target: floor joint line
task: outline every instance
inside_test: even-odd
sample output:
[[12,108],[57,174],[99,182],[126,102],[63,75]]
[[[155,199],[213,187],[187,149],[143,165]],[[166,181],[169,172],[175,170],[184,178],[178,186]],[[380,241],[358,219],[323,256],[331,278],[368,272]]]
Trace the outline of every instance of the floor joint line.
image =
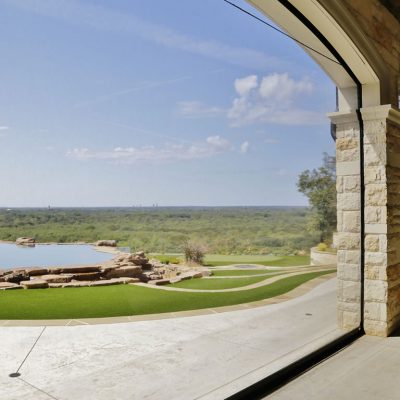
[[46,328],[46,326],[44,326],[38,337],[36,339],[34,343],[28,352],[20,365],[17,370],[14,374],[19,374],[19,371],[31,353],[41,337],[44,332]]

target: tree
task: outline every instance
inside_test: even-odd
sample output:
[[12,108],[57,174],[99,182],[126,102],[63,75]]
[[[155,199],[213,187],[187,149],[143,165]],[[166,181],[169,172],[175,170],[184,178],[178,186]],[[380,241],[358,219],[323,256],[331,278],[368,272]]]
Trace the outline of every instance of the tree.
[[312,213],[309,222],[309,226],[310,230],[316,230],[320,232],[320,241],[323,242],[330,238],[336,227],[337,216],[336,211],[336,171],[335,167],[336,163],[335,157],[324,153],[323,158],[323,165],[317,169],[303,171],[299,176],[297,186],[299,191],[308,197],[309,203],[312,209]]

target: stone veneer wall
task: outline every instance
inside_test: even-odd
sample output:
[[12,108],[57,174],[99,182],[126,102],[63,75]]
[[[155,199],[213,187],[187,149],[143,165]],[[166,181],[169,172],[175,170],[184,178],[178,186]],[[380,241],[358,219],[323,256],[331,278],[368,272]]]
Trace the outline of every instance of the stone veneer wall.
[[[380,106],[363,109],[364,131],[365,230],[364,245],[365,249],[364,304],[364,328],[367,334],[383,336],[387,336],[400,325],[400,114],[398,110],[399,102],[400,62],[400,22],[379,0],[343,0],[343,4],[364,36],[375,50],[387,70],[381,77],[383,86],[389,89],[391,106]],[[360,239],[360,183],[358,166],[359,161],[358,144],[359,129],[355,114],[343,111],[331,115],[333,122],[337,124],[337,181],[338,203],[338,325],[345,329],[356,328],[360,321]]]
[[350,329],[357,328],[360,323],[360,296],[361,290],[360,279],[361,275],[360,270],[360,195],[359,126],[355,113],[343,114],[338,112],[336,116],[331,115],[331,119],[336,125],[337,192],[337,240],[338,278],[337,305],[338,325],[344,329]]
[[[363,239],[365,248],[364,305],[364,328],[367,334],[383,336],[387,336],[400,325],[400,112],[393,109],[388,105],[363,109],[364,131],[365,235]],[[355,113],[331,113],[331,120],[337,124],[336,156],[337,160],[337,194],[338,230],[337,244],[338,254],[338,323],[342,329],[353,329],[359,326],[361,313],[360,221],[360,205],[359,130]]]
[[381,106],[371,112],[367,109],[363,111],[365,131],[365,281],[365,302],[364,325],[366,333],[375,335],[388,336],[400,323],[400,126],[391,121],[389,107]]

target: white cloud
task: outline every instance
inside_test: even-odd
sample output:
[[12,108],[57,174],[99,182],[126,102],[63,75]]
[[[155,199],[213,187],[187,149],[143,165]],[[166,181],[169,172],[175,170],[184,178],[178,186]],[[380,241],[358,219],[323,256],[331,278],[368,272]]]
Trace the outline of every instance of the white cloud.
[[80,160],[105,160],[120,164],[131,164],[137,162],[146,162],[155,163],[209,158],[233,149],[230,142],[223,138],[218,136],[208,136],[204,142],[189,144],[168,144],[163,147],[147,146],[135,148],[136,147],[117,147],[112,150],[106,151],[94,151],[87,148],[76,148],[67,152],[67,156],[73,158]]
[[231,146],[228,140],[225,139],[220,137],[221,136],[217,135],[215,136],[209,136],[206,140],[207,144],[213,148],[216,149],[227,150],[231,148]]
[[250,145],[248,141],[246,141],[242,143],[240,147],[240,152],[243,154],[247,153],[249,149]]
[[239,96],[233,100],[232,106],[229,110],[227,115],[231,122],[231,126],[236,127],[259,123],[270,123],[286,125],[313,125],[322,123],[325,116],[315,111],[303,109],[296,104],[301,104],[301,97],[311,94],[313,90],[313,85],[307,77],[297,81],[289,77],[287,73],[281,74],[274,73],[263,77],[258,85],[258,79],[254,74],[240,79],[236,79],[234,83],[235,89]]
[[289,77],[287,73],[281,74],[276,73],[263,77],[260,85],[259,92],[261,97],[267,99],[272,99],[276,102],[280,102],[291,103],[296,95],[301,94],[310,94],[313,90],[313,84],[306,78],[299,81],[296,81]]
[[183,101],[178,103],[178,110],[179,114],[185,117],[192,118],[207,117],[211,117],[225,112],[227,111],[223,109],[218,107],[209,107],[198,101]]
[[246,77],[238,79],[235,80],[234,84],[236,92],[241,96],[245,96],[253,89],[257,88],[258,84],[258,77],[255,75],[251,75]]
[[282,66],[283,62],[277,58],[268,56],[264,53],[256,50],[232,46],[213,40],[199,40],[166,27],[147,22],[131,14],[119,12],[103,6],[70,0],[3,0],[3,2],[21,9],[49,17],[65,20],[71,23],[89,26],[99,30],[120,32],[139,36],[145,39],[164,46],[178,49],[228,63],[244,67],[261,69]]

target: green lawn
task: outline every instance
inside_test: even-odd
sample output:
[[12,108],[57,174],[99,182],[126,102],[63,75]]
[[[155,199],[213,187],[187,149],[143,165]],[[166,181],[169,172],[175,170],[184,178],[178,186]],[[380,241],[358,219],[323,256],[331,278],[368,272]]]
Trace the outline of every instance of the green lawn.
[[[253,284],[254,283],[260,282],[270,277],[270,276],[238,278],[217,279],[210,278],[204,279],[205,278],[185,280],[168,286],[180,288],[192,289],[213,290],[227,289],[241,287]],[[273,275],[280,275],[283,273],[277,273]]]
[[149,258],[154,258],[158,260],[163,263],[169,263],[178,264],[182,262],[183,262],[184,259],[183,254],[162,254],[164,255],[156,254],[151,254],[150,253]]
[[[310,265],[310,256],[282,256],[260,255],[230,255],[210,254],[205,257],[204,265],[209,266],[223,266],[235,264],[257,264],[267,266],[280,266],[284,267],[291,266]],[[176,263],[184,261],[183,254],[172,253],[170,254],[151,254],[149,258],[155,258],[162,262]]]
[[221,255],[210,255],[205,258],[205,264],[209,266],[222,266],[234,264],[257,264],[267,266],[280,266],[284,267],[291,266],[310,265],[310,256],[284,256],[280,257],[276,256],[250,255],[239,255],[235,256],[233,255],[229,256]]
[[212,276],[239,276],[260,275],[270,275],[275,274],[281,272],[285,271],[281,269],[277,269],[273,271],[269,270],[249,269],[239,270],[241,269],[212,269]]
[[137,286],[128,285],[86,288],[46,289],[6,291],[0,291],[0,319],[60,319],[106,317],[130,315],[138,315],[198,309],[231,305],[250,302],[273,297],[288,292],[304,282],[325,274],[335,272],[335,270],[316,272],[285,278],[270,285],[250,290],[224,293],[196,293],[167,291]]

